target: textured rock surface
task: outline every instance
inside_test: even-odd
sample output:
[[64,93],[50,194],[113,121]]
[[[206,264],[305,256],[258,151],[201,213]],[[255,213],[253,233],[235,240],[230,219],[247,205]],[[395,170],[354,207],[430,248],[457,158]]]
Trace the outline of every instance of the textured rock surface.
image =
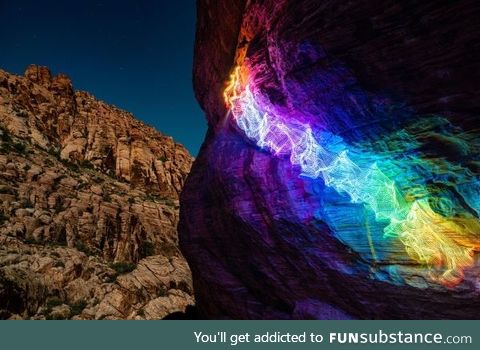
[[[456,174],[463,171],[478,181],[478,155],[479,51],[477,45],[480,27],[476,19],[480,13],[479,5],[473,1],[441,2],[427,1],[422,3],[387,1],[378,6],[366,1],[342,3],[337,1],[223,1],[199,1],[195,62],[195,90],[210,123],[210,129],[181,196],[180,244],[192,270],[198,309],[203,316],[214,318],[477,318],[480,310],[478,252],[478,231],[471,238],[470,265],[462,274],[462,281],[448,286],[431,277],[437,273],[411,258],[398,238],[374,240],[374,249],[364,233],[364,223],[354,224],[360,207],[343,201],[329,208],[324,185],[300,175],[287,158],[260,149],[235,126],[222,98],[230,74],[236,65],[248,64],[256,89],[256,96],[275,111],[342,136],[343,140],[354,146],[365,142],[388,158],[388,145],[397,141],[386,136],[403,130],[414,142],[424,161],[444,164],[446,171]],[[470,198],[472,220],[478,220],[478,193],[469,196],[457,193],[456,198]],[[436,188],[461,185],[454,179],[445,180],[438,174]]]
[[29,66],[24,77],[12,75],[0,70],[0,298],[0,317],[47,318],[162,318],[170,313],[182,311],[193,302],[190,271],[177,247],[178,195],[193,160],[183,146],[136,120],[132,115],[97,100],[87,93],[74,91],[70,80],[64,75],[52,77],[47,67]]
[[29,140],[42,147],[59,153],[61,159],[80,162],[87,161],[104,172],[126,181],[134,188],[143,190],[154,195],[176,197],[180,191],[185,177],[190,168],[191,158],[183,146],[175,143],[171,137],[165,136],[135,119],[131,114],[97,100],[88,93],[74,90],[68,77],[61,74],[52,78],[47,68],[36,66],[29,66],[25,73],[26,79],[0,72],[0,86],[2,90],[0,112],[0,119],[8,131],[14,135]]

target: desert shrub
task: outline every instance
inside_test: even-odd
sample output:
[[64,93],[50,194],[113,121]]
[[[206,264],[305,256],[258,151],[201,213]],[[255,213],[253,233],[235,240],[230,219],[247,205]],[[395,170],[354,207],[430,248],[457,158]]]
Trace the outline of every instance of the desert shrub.
[[2,225],[9,220],[9,217],[4,214],[5,213],[0,212],[0,226]]
[[28,198],[24,200],[23,200],[21,204],[22,207],[25,208],[33,208],[34,206],[30,199]]
[[84,160],[79,161],[79,166],[83,168],[92,169],[94,169],[94,165],[89,161],[84,159]]
[[27,148],[25,144],[20,142],[16,142],[14,143],[13,144],[13,150],[17,153],[21,154],[25,154]]
[[4,143],[11,143],[12,141],[12,139],[9,133],[6,129],[2,128],[0,128],[0,140]]
[[167,198],[166,200],[165,198],[165,203],[166,205],[171,207],[175,207],[175,202],[171,199]]
[[92,175],[91,180],[96,183],[99,184],[105,181],[104,180],[102,177],[96,175]]
[[10,147],[6,144],[4,143],[0,145],[0,154],[9,154],[10,152]]
[[116,262],[118,263],[113,263],[109,266],[119,274],[125,274],[133,271],[136,267],[136,266],[134,263],[130,262]]
[[51,311],[52,308],[63,304],[63,302],[60,298],[56,297],[52,297],[48,299],[46,303],[47,309],[49,309]]
[[79,251],[85,253],[85,254],[91,256],[89,255],[94,255],[94,252],[86,245],[82,242],[81,241],[77,241],[75,244],[75,248]]
[[37,244],[38,242],[35,238],[31,236],[28,236],[24,238],[24,243],[29,244]]
[[140,249],[140,253],[142,257],[145,257],[150,256],[155,254],[155,245],[151,242],[147,240],[146,240],[142,242]]
[[60,151],[59,149],[54,147],[50,147],[47,152],[54,157],[58,159],[60,159]]
[[78,172],[80,171],[80,167],[75,163],[68,160],[64,160],[62,159],[61,161],[64,166],[73,172]]
[[46,309],[44,312],[45,316],[47,320],[62,320],[66,318],[66,316],[58,314],[52,314],[52,309],[63,304],[63,302],[60,298],[56,297],[49,297],[51,298],[47,299],[46,305]]
[[166,287],[162,286],[160,286],[157,290],[157,294],[159,297],[163,297],[167,295],[168,293],[168,291]]
[[155,202],[161,199],[160,198],[158,195],[149,194],[146,194],[145,196],[145,200],[148,201]]
[[84,300],[80,300],[70,305],[70,313],[69,318],[71,318],[75,316],[80,314],[85,308],[87,306],[87,302]]

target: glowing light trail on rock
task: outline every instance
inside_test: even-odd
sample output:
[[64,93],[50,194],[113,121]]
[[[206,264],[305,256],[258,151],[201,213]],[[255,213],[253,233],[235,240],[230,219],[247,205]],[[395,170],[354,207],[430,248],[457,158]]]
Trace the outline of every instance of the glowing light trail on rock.
[[[454,286],[462,280],[465,268],[474,265],[474,252],[480,248],[480,223],[477,218],[471,217],[461,218],[443,216],[431,209],[428,198],[417,199],[401,193],[395,182],[382,171],[375,161],[367,165],[358,165],[352,158],[349,153],[355,149],[344,143],[344,150],[337,152],[330,151],[327,144],[322,144],[321,138],[316,138],[310,125],[291,121],[286,121],[269,111],[263,110],[257,102],[253,86],[246,67],[236,66],[224,92],[224,98],[236,124],[250,140],[254,141],[258,146],[280,156],[289,156],[291,164],[300,168],[302,175],[313,179],[322,178],[325,185],[332,188],[340,194],[348,195],[352,203],[363,204],[374,212],[377,221],[386,222],[384,230],[385,236],[396,237],[405,245],[405,250],[411,258],[441,272],[431,277],[447,285]],[[372,154],[371,158],[375,160],[378,155]]]

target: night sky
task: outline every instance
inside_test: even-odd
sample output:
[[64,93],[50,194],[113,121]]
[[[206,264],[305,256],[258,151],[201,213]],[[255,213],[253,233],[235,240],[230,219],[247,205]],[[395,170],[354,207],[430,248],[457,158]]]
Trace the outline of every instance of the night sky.
[[76,89],[88,91],[98,98],[132,113],[138,118],[186,146],[193,155],[197,154],[207,127],[203,113],[194,98],[192,86],[192,65],[195,24],[195,0],[158,1],[149,0],[111,1],[68,1],[0,0],[0,68],[13,73],[22,74],[26,66],[32,63],[48,66],[54,74],[62,72],[70,76]]

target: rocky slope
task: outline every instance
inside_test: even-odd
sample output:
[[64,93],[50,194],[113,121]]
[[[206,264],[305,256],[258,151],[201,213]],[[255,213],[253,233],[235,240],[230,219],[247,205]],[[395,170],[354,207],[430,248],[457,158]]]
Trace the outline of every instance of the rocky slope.
[[74,90],[68,77],[62,74],[53,77],[46,67],[30,66],[22,77],[0,72],[0,318],[72,318],[89,319],[162,318],[173,312],[182,311],[193,302],[190,272],[184,259],[177,248],[178,196],[193,160],[184,147],[140,122],[130,114],[96,99],[87,93]]
[[[478,46],[480,5],[473,1],[439,2],[386,1],[376,5],[369,1],[269,0],[265,1],[199,0],[194,71],[196,96],[205,111],[210,129],[182,192],[179,232],[181,248],[191,267],[198,310],[206,318],[274,318],[477,318],[480,310],[479,283],[479,222],[480,208],[478,118],[480,60]],[[327,155],[324,167],[317,164]],[[338,164],[344,167],[334,172]]]

